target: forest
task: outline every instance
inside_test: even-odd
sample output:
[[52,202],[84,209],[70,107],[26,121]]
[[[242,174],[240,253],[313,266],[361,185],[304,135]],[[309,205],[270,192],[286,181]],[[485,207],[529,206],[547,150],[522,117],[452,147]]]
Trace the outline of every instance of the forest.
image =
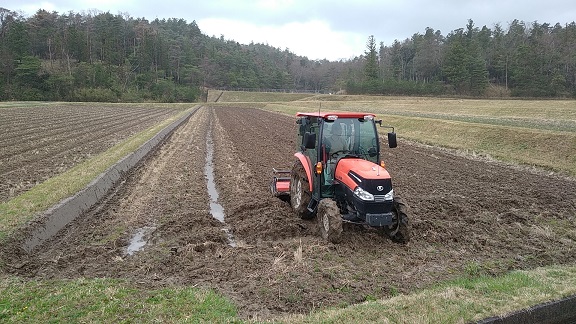
[[31,17],[0,7],[0,100],[94,101],[123,102],[157,101],[162,102],[191,102],[200,100],[209,88],[330,93],[475,97],[576,98],[576,26],[574,22],[553,24],[513,20],[508,26],[476,27],[470,18],[465,27],[450,32],[446,35],[432,28],[387,45],[368,35],[365,52],[353,59],[337,61],[311,60],[288,50],[257,43],[241,44],[233,40],[203,34],[195,22],[177,18],[148,20],[123,14],[96,11],[59,13],[39,10]]

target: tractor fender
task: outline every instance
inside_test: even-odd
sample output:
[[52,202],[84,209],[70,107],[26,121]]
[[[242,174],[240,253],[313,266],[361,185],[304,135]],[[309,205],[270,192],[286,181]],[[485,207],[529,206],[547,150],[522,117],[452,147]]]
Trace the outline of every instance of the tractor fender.
[[297,157],[304,168],[306,173],[310,191],[311,192],[313,191],[312,172],[311,162],[308,156],[305,155],[300,152],[298,152],[293,155]]

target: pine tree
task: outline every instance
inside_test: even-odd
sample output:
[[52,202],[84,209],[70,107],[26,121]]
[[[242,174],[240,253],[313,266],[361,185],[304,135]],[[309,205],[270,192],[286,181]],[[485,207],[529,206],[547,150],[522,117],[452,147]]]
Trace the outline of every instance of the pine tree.
[[366,57],[366,61],[364,69],[365,77],[365,83],[367,91],[371,93],[375,93],[378,92],[379,78],[378,56],[376,46],[376,42],[372,34],[368,39],[367,46],[367,50],[365,53]]

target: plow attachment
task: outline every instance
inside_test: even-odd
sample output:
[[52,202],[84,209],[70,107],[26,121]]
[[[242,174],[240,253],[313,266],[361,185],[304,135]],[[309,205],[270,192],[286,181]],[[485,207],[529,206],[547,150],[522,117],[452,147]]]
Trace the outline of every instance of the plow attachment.
[[290,195],[290,170],[277,170],[273,168],[274,175],[270,186],[272,194],[277,197],[288,196]]

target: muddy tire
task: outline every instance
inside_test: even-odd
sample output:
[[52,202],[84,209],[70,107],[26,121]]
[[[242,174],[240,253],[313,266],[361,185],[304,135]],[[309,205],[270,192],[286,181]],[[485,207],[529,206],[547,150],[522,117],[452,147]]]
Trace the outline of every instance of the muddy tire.
[[316,215],[322,238],[330,242],[335,243],[340,243],[343,229],[342,226],[342,220],[340,212],[338,207],[335,201],[331,199],[327,198],[321,200],[318,206],[317,215]]
[[410,232],[408,222],[408,208],[401,198],[395,196],[393,204],[393,209],[395,216],[395,220],[394,224],[384,228],[384,232],[393,242],[398,243],[405,244],[409,242],[410,238]]
[[305,219],[309,219],[313,218],[313,214],[308,211],[308,205],[311,199],[311,193],[309,189],[309,184],[304,167],[302,165],[298,160],[294,165],[291,171],[290,188],[290,202],[293,209],[300,218]]

